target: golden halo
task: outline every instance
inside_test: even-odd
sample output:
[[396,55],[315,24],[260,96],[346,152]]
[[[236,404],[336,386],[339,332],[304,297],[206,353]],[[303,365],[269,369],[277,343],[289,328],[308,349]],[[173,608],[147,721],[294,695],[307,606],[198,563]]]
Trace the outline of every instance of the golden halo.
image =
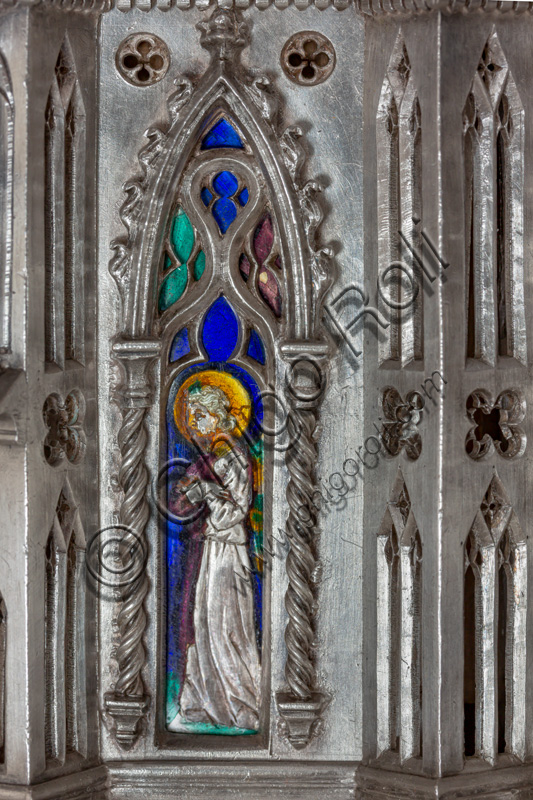
[[231,434],[235,437],[240,436],[248,426],[251,414],[251,399],[247,391],[239,381],[228,373],[211,370],[206,370],[192,375],[182,384],[177,393],[174,405],[174,417],[177,428],[185,438],[190,439],[191,433],[187,423],[187,402],[189,387],[198,382],[203,386],[207,385],[219,387],[224,393],[230,402],[229,413],[237,420],[237,424]]

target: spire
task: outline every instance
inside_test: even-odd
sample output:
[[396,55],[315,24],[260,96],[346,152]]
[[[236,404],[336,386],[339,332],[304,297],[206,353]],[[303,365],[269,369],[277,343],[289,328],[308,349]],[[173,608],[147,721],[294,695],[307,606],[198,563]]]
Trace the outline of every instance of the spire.
[[233,9],[221,9],[217,8],[207,22],[198,23],[197,28],[201,33],[200,42],[203,47],[211,52],[212,62],[221,61],[221,62],[234,61],[237,54],[248,44],[250,27],[249,23],[241,19]]

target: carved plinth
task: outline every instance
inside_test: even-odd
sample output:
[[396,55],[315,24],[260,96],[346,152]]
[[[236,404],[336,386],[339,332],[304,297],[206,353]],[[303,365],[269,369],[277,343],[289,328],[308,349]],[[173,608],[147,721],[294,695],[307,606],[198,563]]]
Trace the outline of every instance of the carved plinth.
[[106,710],[115,721],[115,737],[120,746],[127,750],[131,749],[141,732],[141,722],[149,707],[151,699],[147,696],[120,696],[110,692],[105,695],[105,706]]
[[278,692],[276,696],[278,711],[283,721],[284,732],[291,745],[296,749],[302,749],[307,746],[317,729],[322,713],[329,701],[329,697],[322,693],[316,692],[312,693],[309,699],[300,699],[287,692]]

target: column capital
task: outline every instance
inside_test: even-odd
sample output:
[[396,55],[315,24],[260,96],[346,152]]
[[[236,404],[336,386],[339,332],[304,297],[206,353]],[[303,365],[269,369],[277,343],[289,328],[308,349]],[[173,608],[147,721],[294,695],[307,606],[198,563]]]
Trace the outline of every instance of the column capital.
[[151,369],[155,360],[160,354],[160,342],[156,340],[130,340],[118,341],[113,345],[112,352],[121,365],[126,379],[117,391],[122,408],[149,408],[153,401],[153,387]]

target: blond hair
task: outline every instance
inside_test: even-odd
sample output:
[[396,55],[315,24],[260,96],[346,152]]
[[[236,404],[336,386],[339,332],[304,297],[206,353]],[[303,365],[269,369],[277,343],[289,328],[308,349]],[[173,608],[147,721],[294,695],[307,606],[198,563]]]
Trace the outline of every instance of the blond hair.
[[200,389],[189,393],[188,403],[191,407],[200,406],[218,419],[218,426],[221,431],[226,432],[230,432],[235,428],[237,421],[235,417],[230,413],[231,404],[227,396],[219,387],[208,385],[203,385]]

